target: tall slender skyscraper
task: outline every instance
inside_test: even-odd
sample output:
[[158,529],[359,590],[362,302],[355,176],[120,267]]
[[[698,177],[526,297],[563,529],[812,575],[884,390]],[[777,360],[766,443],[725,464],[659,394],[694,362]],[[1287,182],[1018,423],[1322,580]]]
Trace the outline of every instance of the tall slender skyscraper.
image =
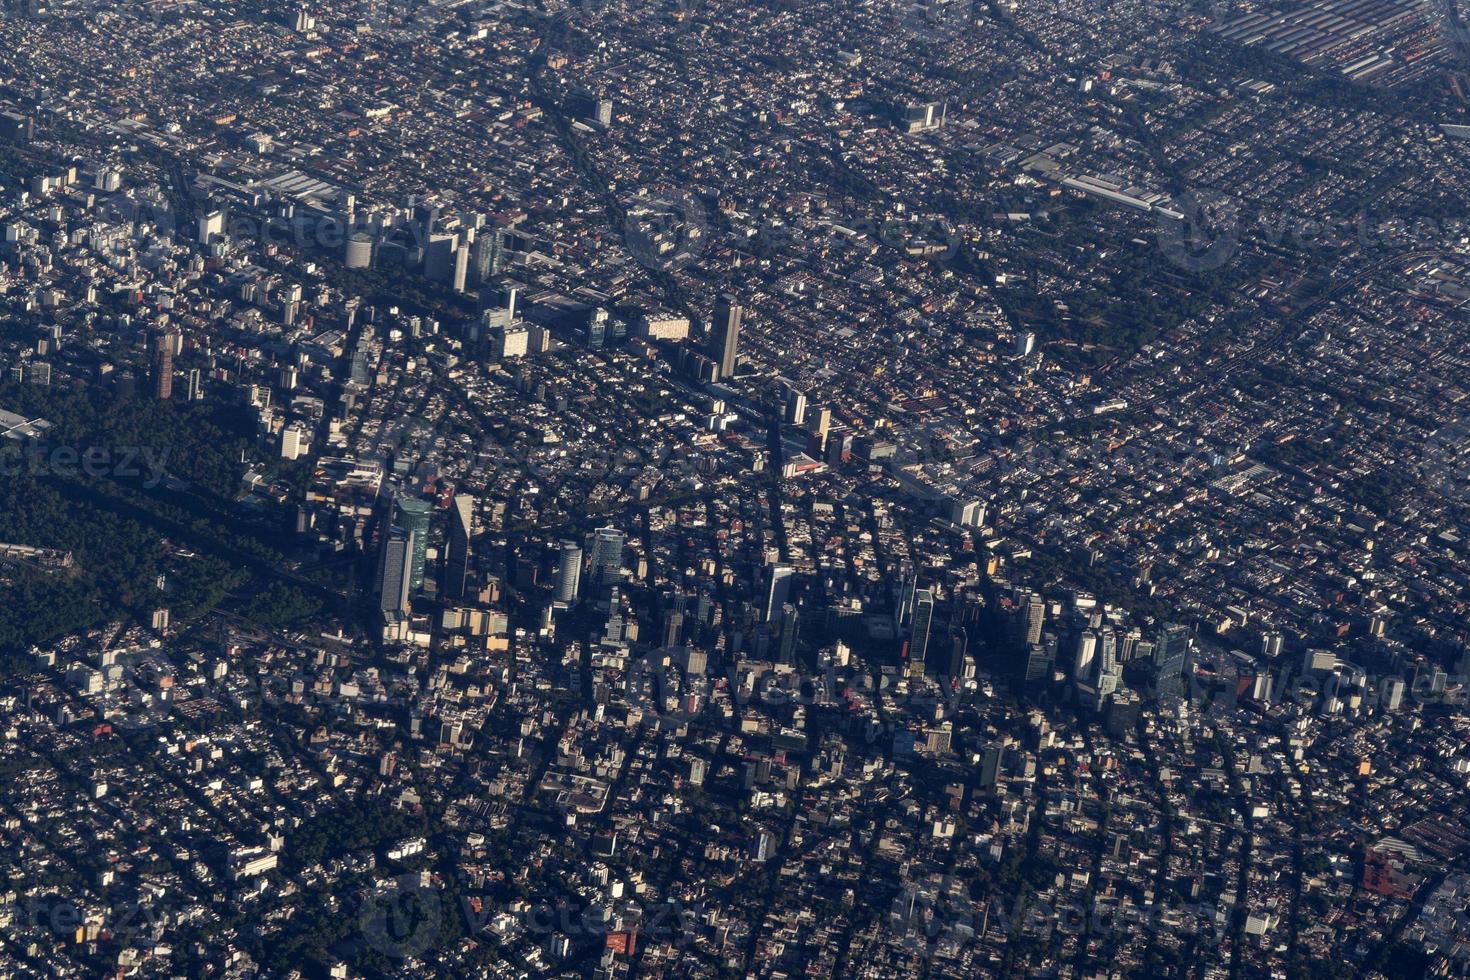
[[155,336],[151,353],[151,379],[155,400],[170,400],[172,391],[173,372],[174,335],[167,333]]
[[427,501],[418,498],[400,497],[395,502],[395,523],[413,534],[414,544],[410,566],[410,588],[414,590],[422,588],[425,576],[426,554],[432,510],[432,505]]
[[790,665],[796,663],[796,652],[799,635],[799,613],[794,605],[787,603],[782,606],[781,613],[781,630],[780,634],[779,663]]
[[393,526],[387,529],[380,550],[378,572],[379,610],[385,613],[405,614],[409,608],[410,580],[414,542],[413,533],[401,527]]
[[569,604],[576,601],[580,593],[580,582],[583,551],[580,545],[572,540],[563,540],[560,544],[559,562],[555,587],[555,597],[557,601]]
[[935,604],[932,589],[916,589],[914,594],[913,613],[909,651],[911,672],[920,673],[925,668],[931,626]]
[[456,599],[465,597],[469,573],[469,563],[471,554],[470,541],[473,531],[473,497],[465,493],[454,496],[450,514],[450,523],[448,531],[443,591],[447,597]]
[[727,378],[734,375],[738,361],[738,343],[743,313],[743,309],[731,294],[722,294],[716,304],[709,339],[709,356],[718,363],[720,378]]

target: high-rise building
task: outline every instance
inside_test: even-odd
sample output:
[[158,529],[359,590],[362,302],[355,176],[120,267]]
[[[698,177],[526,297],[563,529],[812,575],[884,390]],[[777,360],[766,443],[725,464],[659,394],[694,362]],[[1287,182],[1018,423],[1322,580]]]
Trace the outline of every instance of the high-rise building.
[[952,621],[949,633],[949,661],[944,675],[950,678],[959,678],[965,675],[965,663],[968,652],[969,632],[960,624]]
[[1075,662],[1073,672],[1073,679],[1080,682],[1086,681],[1091,674],[1097,653],[1098,639],[1097,635],[1091,630],[1085,630],[1078,636]]
[[781,628],[779,654],[779,662],[788,665],[795,664],[797,643],[799,635],[799,613],[796,607],[790,603],[785,603],[781,609]]
[[555,587],[555,597],[557,601],[568,604],[576,602],[579,596],[583,556],[583,550],[577,542],[570,540],[562,540],[560,546],[559,562]]
[[426,553],[432,509],[432,505],[427,501],[418,498],[400,497],[395,501],[395,523],[414,535],[414,547],[411,558],[410,571],[410,588],[414,590],[422,589],[425,573]]
[[767,591],[763,612],[763,621],[771,622],[789,600],[791,579],[794,574],[794,568],[787,564],[778,563],[771,566],[768,574]]
[[350,236],[346,241],[344,248],[344,264],[347,269],[366,269],[371,267],[374,253],[374,240],[371,234],[364,232],[357,232]]
[[665,648],[681,646],[684,616],[680,608],[671,608],[666,611],[664,615],[661,646]]
[[172,394],[174,341],[171,334],[160,334],[154,338],[150,370],[154,396],[158,400],[169,400]]
[[956,498],[949,502],[951,521],[963,527],[978,528],[984,526],[987,515],[987,505],[981,501]]
[[476,238],[472,249],[471,266],[471,285],[486,286],[502,271],[504,264],[504,233],[498,229],[484,231]]
[[1045,620],[1046,605],[1040,594],[1032,594],[1029,598],[1026,610],[1025,631],[1025,642],[1029,645],[1040,641],[1042,630]]
[[807,398],[804,393],[791,388],[787,393],[785,410],[787,423],[796,426],[802,425],[805,421],[807,410]]
[[1156,692],[1162,695],[1182,696],[1184,689],[1183,675],[1188,668],[1189,644],[1189,631],[1187,626],[1167,623],[1158,634],[1154,648],[1155,684]]
[[720,378],[728,378],[734,376],[738,360],[739,335],[743,316],[743,309],[731,294],[722,294],[715,306],[708,348],[711,358],[717,362]]
[[454,496],[450,512],[450,522],[448,531],[443,589],[445,596],[456,599],[464,598],[467,590],[471,552],[470,540],[473,533],[473,510],[474,498],[466,493]]
[[199,215],[197,235],[201,244],[208,245],[215,238],[224,234],[225,228],[225,216],[223,211],[216,209]]
[[1028,646],[1021,664],[1022,683],[1029,687],[1048,681],[1056,664],[1058,645],[1058,639],[1055,633],[1045,632],[1039,642]]
[[401,527],[393,526],[386,530],[380,549],[377,581],[380,612],[402,614],[409,610],[410,580],[414,545],[413,534]]
[[598,583],[615,583],[619,581],[621,573],[625,540],[624,532],[612,527],[604,527],[594,531],[592,562],[592,570],[594,578]]
[[980,776],[980,788],[987,789],[994,787],[997,783],[1000,766],[1002,747],[997,743],[991,743],[985,747],[981,757]]
[[916,589],[914,593],[912,621],[910,632],[909,654],[911,669],[916,672],[922,671],[925,667],[935,602],[932,589]]
[[816,410],[814,423],[810,427],[816,437],[819,452],[825,451],[827,440],[831,425],[831,409],[825,406]]

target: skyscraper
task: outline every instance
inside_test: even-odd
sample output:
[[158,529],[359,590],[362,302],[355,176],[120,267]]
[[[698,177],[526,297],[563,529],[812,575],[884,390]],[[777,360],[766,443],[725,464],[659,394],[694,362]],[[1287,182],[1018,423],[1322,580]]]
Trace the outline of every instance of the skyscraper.
[[1098,637],[1092,630],[1084,630],[1078,637],[1075,663],[1073,671],[1073,680],[1080,682],[1086,682],[1091,675],[1097,651]]
[[763,613],[763,621],[771,622],[789,600],[791,579],[794,574],[794,568],[790,565],[778,563],[771,566],[768,574],[767,593]]
[[580,592],[580,581],[583,557],[583,550],[577,542],[570,540],[563,540],[560,544],[560,554],[555,586],[555,597],[557,601],[570,604],[576,601]]
[[167,400],[171,398],[173,379],[173,357],[174,339],[172,334],[165,333],[155,337],[151,354],[151,378],[155,400]]
[[1025,640],[1028,645],[1039,642],[1045,620],[1046,606],[1041,596],[1033,593],[1029,598],[1026,613]]
[[596,530],[594,534],[592,562],[592,573],[598,583],[616,583],[620,578],[625,540],[624,532],[612,527],[605,527]]
[[779,662],[788,665],[794,664],[799,633],[799,613],[794,605],[787,603],[782,606],[781,613],[781,626],[779,656]]
[[1189,641],[1189,627],[1176,624],[1166,624],[1158,634],[1154,651],[1155,681],[1156,691],[1162,695],[1182,696],[1184,689],[1183,675],[1188,667]]
[[804,393],[795,389],[789,389],[786,398],[786,420],[788,424],[800,426],[805,422],[807,411],[807,397]]
[[414,542],[413,533],[401,527],[393,526],[387,529],[380,550],[378,572],[379,610],[385,613],[405,614],[409,608],[410,580]]
[[473,533],[473,497],[467,494],[459,494],[454,497],[450,511],[450,523],[448,531],[443,591],[447,597],[456,599],[465,597],[468,580],[471,551],[470,540]]
[[411,555],[409,584],[412,590],[422,589],[425,574],[426,553],[432,509],[432,505],[427,501],[418,498],[400,497],[395,501],[395,523],[414,535],[414,547]]
[[910,670],[917,673],[924,669],[934,609],[934,597],[931,589],[916,589],[914,594],[913,613],[909,650]]
[[738,345],[743,309],[731,294],[722,294],[716,304],[709,339],[709,354],[718,363],[720,378],[726,378],[734,376],[738,360]]

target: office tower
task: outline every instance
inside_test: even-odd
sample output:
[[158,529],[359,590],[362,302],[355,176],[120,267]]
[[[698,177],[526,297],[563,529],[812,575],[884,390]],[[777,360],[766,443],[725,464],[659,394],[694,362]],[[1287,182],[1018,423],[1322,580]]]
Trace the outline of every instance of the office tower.
[[427,501],[418,498],[400,497],[395,502],[395,524],[412,533],[414,537],[414,545],[410,567],[410,588],[414,590],[422,588],[425,574],[426,553],[432,509],[432,505]]
[[594,112],[594,119],[598,126],[605,129],[610,127],[612,121],[613,103],[612,99],[600,98],[595,101]]
[[799,613],[796,607],[790,603],[785,603],[781,609],[781,628],[779,652],[779,662],[786,665],[795,664],[797,643],[799,634]]
[[810,428],[816,436],[819,453],[825,451],[827,439],[831,424],[831,410],[827,407],[816,409],[814,422]]
[[1115,738],[1123,738],[1136,727],[1141,707],[1141,699],[1134,692],[1124,689],[1114,693],[1107,707],[1106,730]]
[[193,368],[188,372],[187,381],[187,401],[194,401],[201,400],[203,396],[202,391],[201,371],[197,368]]
[[1025,641],[1028,645],[1039,642],[1045,619],[1045,603],[1041,596],[1034,593],[1030,595],[1026,610]]
[[0,112],[0,138],[17,143],[28,143],[34,139],[35,126],[33,117],[9,110]]
[[719,366],[719,375],[722,379],[734,376],[738,360],[738,345],[743,309],[730,294],[722,294],[716,304],[709,339],[709,353]]
[[1189,641],[1189,627],[1176,624],[1166,624],[1158,635],[1154,649],[1155,685],[1158,693],[1181,697],[1184,692],[1183,676],[1188,667]]
[[979,528],[984,526],[987,515],[987,507],[983,502],[976,500],[955,499],[950,502],[950,521],[963,527]]
[[1405,681],[1401,678],[1394,677],[1387,680],[1384,685],[1382,695],[1382,701],[1383,709],[1390,712],[1399,710],[1402,704],[1406,686]]
[[787,393],[786,404],[786,422],[791,425],[798,426],[804,423],[807,410],[807,399],[805,394],[794,389],[790,389]]
[[451,288],[456,292],[465,292],[467,288],[471,254],[471,244],[466,241],[459,244],[454,253],[453,260],[453,270],[451,276]]
[[174,347],[172,335],[160,334],[154,338],[151,363],[151,378],[154,396],[158,400],[167,400],[171,398],[173,378],[173,355]]
[[895,628],[901,628],[909,623],[913,612],[914,594],[916,589],[917,577],[905,560],[900,575],[894,618]]
[[583,555],[582,548],[573,540],[563,540],[560,544],[559,564],[556,578],[555,597],[557,601],[569,604],[576,602],[579,595]]
[[350,236],[345,243],[344,264],[347,269],[367,269],[372,265],[374,242],[372,235],[365,232],[357,232]]
[[459,244],[459,235],[451,233],[431,234],[427,239],[423,261],[423,275],[428,280],[448,285],[452,281],[455,263],[455,258]]
[[626,536],[619,530],[612,527],[603,527],[594,532],[592,559],[592,570],[594,579],[600,584],[607,583],[616,583],[620,578]]
[[1111,627],[1103,627],[1098,640],[1098,675],[1119,673],[1120,667],[1117,656],[1117,635]]
[[681,646],[684,616],[680,608],[671,608],[665,612],[663,625],[661,646],[665,648]]
[[404,614],[409,610],[410,582],[414,545],[413,534],[401,527],[393,526],[386,530],[380,549],[378,569],[378,583],[379,610],[385,613]]
[[504,233],[497,228],[478,235],[473,245],[471,262],[472,272],[472,285],[485,286],[504,269]]
[[586,346],[591,349],[601,349],[605,344],[610,326],[608,310],[599,307],[593,309],[589,312],[586,327]]
[[1086,681],[1090,675],[1097,652],[1098,636],[1090,630],[1085,630],[1078,637],[1075,665],[1073,672],[1073,679],[1077,681]]
[[909,655],[911,671],[917,673],[922,672],[925,666],[934,606],[934,597],[931,589],[917,589],[914,594],[912,622],[910,633]]
[[902,106],[899,113],[899,127],[905,132],[911,134],[936,130],[944,125],[947,112],[947,102],[927,102],[925,103],[908,103]]
[[1027,646],[1021,664],[1021,678],[1024,685],[1030,687],[1049,680],[1056,663],[1059,642],[1056,634],[1047,631],[1042,637],[1040,642]]
[[968,651],[969,636],[967,631],[962,625],[952,622],[950,629],[950,654],[948,668],[946,675],[951,678],[959,678],[965,675],[965,661]]
[[215,209],[203,214],[198,218],[198,239],[201,244],[208,245],[215,238],[223,235],[225,228],[225,216],[223,211]]
[[295,460],[301,457],[308,448],[307,436],[297,424],[292,424],[282,430],[280,456],[287,460]]
[[1001,755],[1001,745],[992,743],[985,747],[982,753],[980,771],[980,788],[988,789],[993,787],[997,784]]
[[470,542],[473,532],[473,512],[474,498],[466,493],[454,496],[450,512],[450,523],[448,529],[443,591],[448,598],[460,599],[465,597],[468,583],[471,552]]
[[763,621],[770,623],[789,599],[791,580],[795,569],[790,565],[778,563],[771,566],[768,575],[767,593],[763,613]]

